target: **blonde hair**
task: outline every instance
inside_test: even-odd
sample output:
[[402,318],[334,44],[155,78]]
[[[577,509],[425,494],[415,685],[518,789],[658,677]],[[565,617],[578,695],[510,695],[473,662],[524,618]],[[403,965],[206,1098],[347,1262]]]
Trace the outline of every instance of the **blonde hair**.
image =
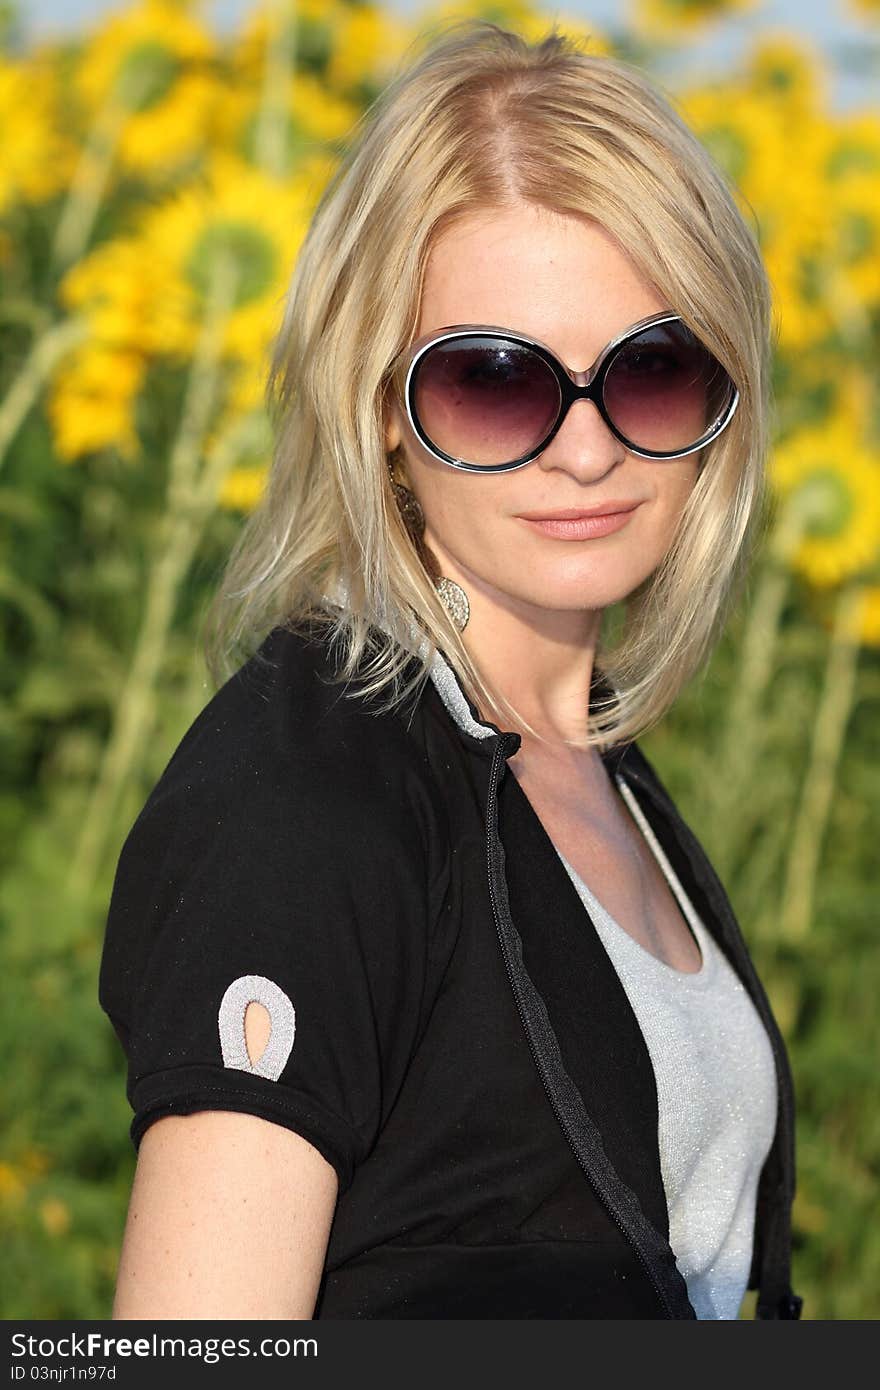
[[[501,708],[531,728],[502,695],[483,683],[399,514],[387,466],[383,426],[393,363],[415,335],[426,258],[436,237],[466,213],[529,203],[560,214],[582,214],[607,230],[692,330],[710,347],[740,388],[739,407],[726,431],[701,453],[701,466],[667,554],[652,575],[624,601],[624,620],[613,646],[603,628],[595,664],[613,688],[614,700],[591,705],[588,742],[600,745],[636,738],[662,717],[718,641],[763,514],[770,344],[769,294],[761,256],[723,175],[668,101],[642,73],[617,59],[591,54],[554,26],[536,43],[487,21],[469,19],[447,26],[389,85],[357,126],[349,149],[323,193],[295,265],[268,377],[266,397],[275,428],[274,455],[263,499],[244,524],[207,617],[206,660],[216,681],[275,624],[300,629],[319,617],[341,657],[336,679],[347,682],[361,669],[353,694],[374,697],[387,710],[425,681],[436,646],[450,662],[478,709]],[[339,608],[327,601],[340,584],[347,599]],[[377,640],[377,625],[391,640]]]

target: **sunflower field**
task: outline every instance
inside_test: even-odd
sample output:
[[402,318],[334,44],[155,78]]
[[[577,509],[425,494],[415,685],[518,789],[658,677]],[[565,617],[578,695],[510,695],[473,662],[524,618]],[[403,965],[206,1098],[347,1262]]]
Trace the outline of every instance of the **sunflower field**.
[[[355,124],[427,26],[477,14],[538,39],[555,19],[594,52],[612,52],[652,71],[726,171],[759,238],[774,289],[776,337],[772,512],[744,595],[706,673],[642,742],[725,881],[790,1047],[799,1109],[794,1281],[808,1319],[866,1319],[880,1315],[878,1036],[880,829],[880,111],[833,102],[828,59],[793,33],[759,27],[719,80],[676,76],[675,51],[759,0],[632,0],[610,29],[530,3],[426,5],[411,12],[356,0],[268,0],[250,5],[234,30],[218,29],[206,4],[139,0],[72,34],[27,41],[15,5],[0,6],[0,605],[0,760],[0,972],[7,983],[0,1027],[6,1065],[0,1157],[0,1219],[6,1319],[94,1319],[108,1316],[134,1163],[121,1048],[97,1001],[97,966],[115,862],[128,829],[184,731],[211,695],[198,642],[201,618],[242,520],[261,493],[272,439],[262,400],[267,357],[291,268],[318,198]],[[839,0],[859,15],[876,61],[880,24],[877,0]]]

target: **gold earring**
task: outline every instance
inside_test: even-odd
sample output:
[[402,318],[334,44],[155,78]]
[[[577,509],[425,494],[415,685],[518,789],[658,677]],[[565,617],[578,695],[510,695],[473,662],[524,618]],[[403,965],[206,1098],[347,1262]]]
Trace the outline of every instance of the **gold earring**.
[[453,580],[440,574],[436,559],[424,541],[425,517],[420,503],[410,488],[396,480],[394,474],[394,462],[400,453],[399,446],[387,456],[387,464],[392,487],[402,518],[424,567],[431,578],[439,597],[457,630],[462,631],[467,624],[470,614],[469,602],[465,591]]
[[412,535],[417,547],[421,542],[421,538],[424,531],[425,521],[423,510],[417,498],[410,488],[396,480],[394,474],[394,461],[399,455],[399,448],[387,456],[387,464],[393,491],[404,523]]

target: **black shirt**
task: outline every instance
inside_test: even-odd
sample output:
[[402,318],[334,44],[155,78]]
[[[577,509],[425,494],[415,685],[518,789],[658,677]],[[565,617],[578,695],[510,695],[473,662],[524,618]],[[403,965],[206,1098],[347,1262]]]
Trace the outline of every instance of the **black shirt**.
[[[657,1137],[657,1096],[649,1054],[622,985],[546,832],[506,762],[520,738],[480,719],[448,665],[440,685],[429,679],[414,701],[384,713],[328,679],[331,659],[321,624],[300,633],[276,627],[256,654],[215,694],[185,734],[125,841],[117,866],[101,965],[99,996],[127,1054],[133,1142],[160,1116],[210,1109],[245,1111],[298,1131],[335,1167],[340,1186],[315,1318],[694,1318],[671,1248]],[[779,1087],[777,1132],[759,1186],[751,1288],[760,1285],[759,1317],[797,1317],[800,1303],[789,1287],[790,1209],[794,1186],[792,1090],[784,1047],[726,896],[704,854],[634,741],[603,753],[604,766],[625,776],[698,912],[746,986],[772,1039]],[[241,1046],[244,1001],[257,997],[271,1010],[274,1052],[252,1064]]]

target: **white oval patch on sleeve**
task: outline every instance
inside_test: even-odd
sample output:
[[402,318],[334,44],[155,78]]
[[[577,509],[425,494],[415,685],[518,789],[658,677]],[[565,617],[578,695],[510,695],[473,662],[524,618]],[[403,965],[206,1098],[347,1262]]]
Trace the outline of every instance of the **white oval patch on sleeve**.
[[[278,1079],[291,1054],[295,1035],[295,1009],[287,994],[271,979],[258,975],[246,975],[233,980],[224,993],[218,1016],[219,1035],[224,1066],[242,1070],[274,1080]],[[248,1052],[245,1030],[245,1017],[248,1006],[251,1002],[261,1004],[269,1014],[271,1030],[267,1044],[257,1060],[252,1061]]]

